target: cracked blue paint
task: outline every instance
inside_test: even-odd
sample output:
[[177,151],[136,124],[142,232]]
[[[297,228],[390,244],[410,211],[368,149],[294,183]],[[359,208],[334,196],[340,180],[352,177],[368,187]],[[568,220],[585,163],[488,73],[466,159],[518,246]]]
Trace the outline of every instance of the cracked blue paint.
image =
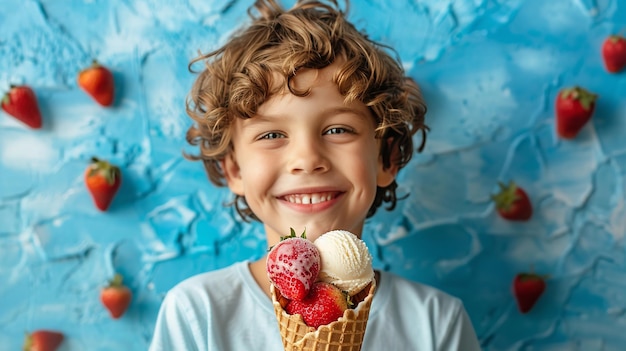
[[[394,47],[405,69],[420,85],[429,105],[428,124],[432,128],[424,154],[417,155],[398,177],[400,194],[411,194],[390,213],[381,209],[367,223],[364,237],[373,252],[376,266],[448,291],[463,300],[485,350],[618,350],[626,341],[626,239],[626,109],[624,73],[612,75],[605,73],[599,52],[603,38],[626,28],[626,3],[617,0],[509,1],[463,0],[352,1],[349,18],[372,38]],[[244,224],[225,203],[231,200],[228,191],[210,186],[201,164],[183,159],[183,152],[196,152],[183,141],[190,122],[183,107],[194,77],[186,65],[199,53],[216,49],[246,20],[251,0],[207,1],[67,0],[5,0],[0,10],[0,89],[5,90],[12,84],[30,84],[36,92],[44,120],[42,130],[30,131],[2,112],[0,118],[0,346],[19,350],[25,329],[52,328],[66,332],[66,350],[146,350],[161,299],[170,288],[186,277],[264,255],[266,245],[260,224]],[[580,84],[599,95],[595,116],[574,141],[559,140],[554,133],[553,100],[560,88]],[[92,155],[107,159],[122,167],[123,185],[107,213],[95,209],[83,185],[82,174]],[[95,58],[112,69],[117,84],[116,103],[109,109],[99,107],[76,86],[76,74]],[[497,190],[497,183],[514,180],[528,191],[535,211],[529,223],[510,223],[498,217],[489,196]],[[546,292],[529,315],[518,314],[510,291],[514,273],[531,269],[550,276]],[[123,319],[113,322],[99,303],[99,291],[116,271],[123,275],[135,298]]]

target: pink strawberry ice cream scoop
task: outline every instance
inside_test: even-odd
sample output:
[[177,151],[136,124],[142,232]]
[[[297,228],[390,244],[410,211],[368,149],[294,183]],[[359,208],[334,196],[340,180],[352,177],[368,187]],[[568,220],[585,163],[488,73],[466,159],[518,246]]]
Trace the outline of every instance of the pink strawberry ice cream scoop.
[[269,279],[273,284],[285,298],[296,300],[302,300],[306,297],[314,283],[317,280],[320,268],[320,254],[316,246],[310,241],[302,237],[296,237],[292,230],[292,235],[287,237],[272,248],[269,253],[266,263],[266,268]]
[[366,287],[374,278],[374,272],[372,266],[372,257],[367,247],[364,242],[351,232],[343,230],[336,230],[325,233],[314,241],[314,245],[318,248],[321,256],[321,268],[319,274],[319,280],[332,284],[346,292],[351,296],[356,294]]

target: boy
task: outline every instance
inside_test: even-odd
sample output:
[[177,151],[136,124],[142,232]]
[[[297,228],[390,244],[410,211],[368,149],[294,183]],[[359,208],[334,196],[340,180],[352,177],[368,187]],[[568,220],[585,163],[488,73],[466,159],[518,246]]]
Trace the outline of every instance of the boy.
[[[228,186],[235,196],[234,206],[243,218],[262,221],[269,246],[274,245],[293,228],[301,233],[305,228],[310,241],[333,229],[347,230],[361,237],[364,223],[385,201],[391,209],[397,204],[395,175],[411,158],[413,151],[412,136],[419,130],[425,139],[424,117],[426,108],[417,86],[405,76],[401,67],[379,46],[367,39],[346,21],[336,2],[300,2],[287,12],[273,0],[258,0],[255,5],[258,15],[249,27],[235,36],[221,49],[198,58],[206,63],[193,88],[187,110],[197,125],[188,130],[188,142],[200,147],[200,155],[193,158],[202,160],[211,181],[218,186]],[[157,321],[151,350],[283,350],[270,298],[264,258],[254,262],[240,262],[221,270],[205,273],[185,280],[170,291],[164,301]],[[432,288],[408,281],[386,272],[376,272],[377,287],[362,350],[480,350],[474,331],[460,301]]]

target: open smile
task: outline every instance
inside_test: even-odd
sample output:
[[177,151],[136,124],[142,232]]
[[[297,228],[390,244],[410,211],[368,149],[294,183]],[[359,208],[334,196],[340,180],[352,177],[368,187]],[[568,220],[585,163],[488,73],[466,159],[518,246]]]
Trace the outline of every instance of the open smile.
[[318,204],[325,202],[330,201],[336,198],[340,193],[338,192],[322,192],[318,193],[294,194],[285,195],[281,198],[288,203],[309,205]]

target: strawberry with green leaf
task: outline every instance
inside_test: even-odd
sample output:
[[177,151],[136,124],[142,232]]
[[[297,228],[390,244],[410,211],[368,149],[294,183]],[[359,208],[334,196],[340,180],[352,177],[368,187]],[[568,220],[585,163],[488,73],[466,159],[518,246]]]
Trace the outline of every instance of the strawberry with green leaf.
[[597,99],[597,95],[577,86],[563,89],[558,93],[555,106],[556,118],[556,127],[557,133],[561,138],[568,139],[573,139],[590,119],[593,115]]
[[117,192],[121,184],[121,172],[119,168],[106,161],[93,157],[85,172],[84,179],[86,186],[91,195],[94,202],[97,208],[102,211],[106,211]]
[[38,129],[42,127],[42,119],[35,93],[30,87],[25,85],[19,86],[11,85],[10,90],[2,97],[1,104],[2,109],[8,114],[25,124],[29,127],[34,129]]
[[115,91],[115,84],[113,75],[109,69],[94,60],[91,66],[79,72],[78,78],[77,78],[79,87],[80,87],[99,104],[105,107],[111,106],[113,104]]
[[302,300],[306,297],[317,278],[321,267],[320,253],[316,246],[306,238],[306,234],[304,232],[301,237],[297,237],[294,230],[291,228],[291,235],[282,237],[280,242],[272,247],[268,255],[266,262],[266,271],[270,280],[283,297],[289,299],[298,300]]
[[623,69],[626,65],[626,40],[623,36],[617,35],[612,35],[607,37],[603,43],[601,52],[603,60],[606,70],[610,73],[617,73]]
[[31,333],[27,334],[23,346],[23,351],[55,351],[60,346],[64,339],[64,334],[57,331],[49,330],[36,330]]
[[109,311],[110,315],[113,319],[118,319],[125,313],[132,300],[132,293],[130,289],[123,284],[123,279],[120,274],[116,273],[114,277],[106,287],[101,290],[100,299],[104,307]]
[[513,283],[513,291],[519,311],[522,313],[528,313],[534,306],[546,289],[546,277],[533,273],[518,273],[515,277]]
[[507,186],[502,183],[499,183],[500,191],[498,194],[492,196],[493,201],[495,202],[496,208],[501,217],[513,221],[525,221],[531,218],[533,211],[532,205],[529,198],[524,189],[518,186],[512,181]]

